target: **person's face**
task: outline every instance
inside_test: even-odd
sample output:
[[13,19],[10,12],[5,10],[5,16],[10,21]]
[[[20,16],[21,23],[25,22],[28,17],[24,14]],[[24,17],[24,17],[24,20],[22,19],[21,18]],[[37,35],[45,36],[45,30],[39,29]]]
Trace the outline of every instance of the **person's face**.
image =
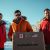
[[2,18],[2,16],[0,16],[0,21]]
[[50,11],[45,11],[44,14],[46,18],[50,18]]
[[15,18],[18,18],[20,16],[20,12],[16,13],[15,14]]

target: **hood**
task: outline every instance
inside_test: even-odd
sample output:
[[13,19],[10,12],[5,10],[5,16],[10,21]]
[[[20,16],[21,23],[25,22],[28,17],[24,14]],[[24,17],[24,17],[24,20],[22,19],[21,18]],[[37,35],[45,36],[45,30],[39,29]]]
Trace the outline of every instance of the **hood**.
[[50,19],[48,19],[45,17],[42,19],[45,21],[50,21]]
[[21,20],[24,21],[28,19],[24,16],[19,17],[21,18],[15,19],[12,21],[15,22],[17,25]]
[[2,20],[0,20],[0,25],[2,25],[6,24],[6,22]]
[[22,16],[23,19],[26,20],[27,20],[27,17],[26,16]]

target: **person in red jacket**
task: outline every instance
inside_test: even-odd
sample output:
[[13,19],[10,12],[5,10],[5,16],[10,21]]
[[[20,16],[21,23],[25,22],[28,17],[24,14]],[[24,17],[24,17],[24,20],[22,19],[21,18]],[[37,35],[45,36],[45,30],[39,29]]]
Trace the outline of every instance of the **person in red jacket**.
[[4,50],[4,44],[6,41],[6,30],[5,23],[6,25],[5,21],[2,20],[2,13],[0,13],[0,50]]
[[47,47],[47,50],[50,50],[50,9],[46,9],[45,8],[44,13],[45,16],[41,22],[40,27],[40,32],[41,30],[44,34],[44,37],[45,43]]
[[12,36],[14,32],[33,32],[32,28],[28,21],[27,21],[25,16],[21,16],[21,14],[20,10],[16,10],[15,13],[15,18],[12,23],[9,30],[8,36],[11,40],[12,38]]

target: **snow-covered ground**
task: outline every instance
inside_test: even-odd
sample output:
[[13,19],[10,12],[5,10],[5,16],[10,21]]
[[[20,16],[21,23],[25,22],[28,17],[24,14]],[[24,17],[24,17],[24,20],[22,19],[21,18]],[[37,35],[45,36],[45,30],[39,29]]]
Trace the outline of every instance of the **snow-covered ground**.
[[13,43],[10,41],[6,41],[4,45],[4,50],[13,50]]

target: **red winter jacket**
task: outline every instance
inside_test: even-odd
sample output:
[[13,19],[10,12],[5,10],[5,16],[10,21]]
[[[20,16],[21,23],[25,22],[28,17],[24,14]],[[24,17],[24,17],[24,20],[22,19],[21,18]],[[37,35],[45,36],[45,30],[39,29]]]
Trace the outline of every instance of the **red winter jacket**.
[[29,23],[30,22],[24,21],[26,20],[22,18],[18,24],[17,25],[16,20],[14,20],[10,27],[8,35],[9,38],[12,39],[13,32],[33,32],[32,28]]
[[47,19],[43,19],[43,20],[40,25],[40,32],[41,30],[44,34],[45,43],[48,44],[50,44],[50,21]]
[[0,48],[4,48],[4,43],[6,40],[6,33],[5,22],[3,20],[0,24]]

